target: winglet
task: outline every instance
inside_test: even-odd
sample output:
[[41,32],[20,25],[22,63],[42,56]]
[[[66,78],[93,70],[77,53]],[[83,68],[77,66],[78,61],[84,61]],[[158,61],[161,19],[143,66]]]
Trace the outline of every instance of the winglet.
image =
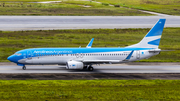
[[86,47],[87,48],[91,48],[94,38],[93,37]]
[[128,61],[131,57],[134,51],[135,50],[131,51],[131,52],[124,61]]

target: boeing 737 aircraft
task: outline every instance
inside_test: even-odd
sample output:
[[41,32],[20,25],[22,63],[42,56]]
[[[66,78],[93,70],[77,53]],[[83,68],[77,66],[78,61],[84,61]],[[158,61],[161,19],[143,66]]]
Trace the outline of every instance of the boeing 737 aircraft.
[[93,71],[93,69],[92,65],[97,64],[105,64],[103,63],[110,64],[114,64],[130,62],[149,58],[152,56],[159,54],[162,50],[158,48],[163,30],[165,23],[166,19],[159,19],[159,20],[154,26],[140,42],[134,45],[122,48],[91,48],[94,39],[92,39],[89,43],[86,48],[80,48],[82,47],[76,48],[37,48],[21,50],[12,55],[8,57],[8,60],[17,64],[18,65],[24,67],[21,69],[25,70],[26,69],[25,65],[46,65],[51,64],[66,65],[66,69],[86,69],[86,68],[91,71]]

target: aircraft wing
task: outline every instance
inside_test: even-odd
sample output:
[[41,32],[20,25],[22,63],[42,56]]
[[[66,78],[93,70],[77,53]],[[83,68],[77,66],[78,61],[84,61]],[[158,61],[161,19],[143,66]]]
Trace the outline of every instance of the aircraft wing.
[[87,48],[91,48],[94,38],[93,37],[86,47]]

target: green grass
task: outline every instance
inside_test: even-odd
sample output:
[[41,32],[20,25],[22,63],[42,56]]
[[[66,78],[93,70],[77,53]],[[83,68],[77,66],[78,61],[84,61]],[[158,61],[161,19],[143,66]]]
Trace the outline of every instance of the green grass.
[[105,101],[165,101],[176,101],[180,100],[180,81],[178,80],[0,80],[0,97],[1,101],[6,101],[10,100],[17,101],[21,100],[32,101],[32,100],[39,101],[50,101],[55,100],[60,101],[58,100],[69,101],[88,101],[92,100]]
[[[51,1],[61,1],[59,0],[0,0],[0,2],[38,2]],[[62,0],[62,1],[63,1],[64,0]]]
[[95,0],[93,1],[98,1],[100,2],[114,4],[114,5],[117,4],[122,5],[120,6],[132,8],[145,10],[157,12],[173,15],[180,15],[180,0],[162,0],[164,1],[160,0]]
[[[150,29],[79,29],[75,30],[55,30],[41,31],[43,30],[35,31],[1,31],[0,34],[0,62],[8,62],[7,57],[22,49],[30,48],[51,47],[86,47],[91,38],[95,38],[94,42],[93,43],[93,47],[125,47],[139,42],[146,34],[149,30]],[[160,55],[154,56],[149,59],[141,60],[141,62],[180,62],[180,32],[180,28],[165,28],[163,32],[163,33],[160,44],[160,48],[163,50],[174,50],[176,51],[163,52],[162,51]]]
[[[0,2],[0,15],[52,15],[71,16],[126,16],[135,15],[144,16],[149,15],[151,14],[144,13],[137,10],[122,8],[118,8],[114,7],[106,6],[99,4],[91,2],[85,1],[73,2],[75,1],[65,1],[61,3],[57,3],[43,4],[37,3],[19,2],[14,3],[12,2]],[[84,7],[82,6],[87,5],[92,6],[90,7]]]

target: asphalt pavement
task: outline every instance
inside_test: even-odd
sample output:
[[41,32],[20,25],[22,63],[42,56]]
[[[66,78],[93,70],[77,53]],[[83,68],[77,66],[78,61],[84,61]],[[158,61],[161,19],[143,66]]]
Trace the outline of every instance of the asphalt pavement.
[[94,67],[94,71],[82,70],[68,70],[64,67],[66,66],[51,65],[41,66],[43,65],[37,66],[38,65],[33,66],[33,65],[26,66],[27,69],[23,71],[21,66],[9,65],[1,65],[0,68],[0,73],[180,73],[180,65],[132,65],[118,64],[116,65],[110,65],[92,66]]
[[0,30],[5,31],[10,31],[29,30],[46,30],[65,29],[90,29],[107,28],[111,29],[118,28],[151,28],[158,20],[159,19],[163,18],[167,19],[165,27],[180,27],[180,16],[0,16]]

